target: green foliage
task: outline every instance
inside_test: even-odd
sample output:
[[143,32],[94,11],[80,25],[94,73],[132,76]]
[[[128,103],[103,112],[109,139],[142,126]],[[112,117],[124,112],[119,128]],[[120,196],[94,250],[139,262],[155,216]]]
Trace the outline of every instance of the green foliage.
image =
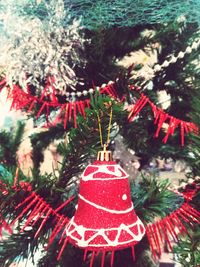
[[[62,124],[49,129],[45,132],[32,135],[31,140],[33,148],[33,158],[34,166],[30,180],[34,190],[52,207],[56,208],[73,194],[77,195],[78,187],[73,183],[72,178],[77,178],[90,161],[95,160],[97,152],[101,148],[98,129],[97,112],[100,116],[103,132],[103,140],[106,141],[110,110],[110,102],[112,102],[113,114],[113,122],[111,135],[113,140],[117,132],[125,138],[127,147],[132,148],[141,159],[142,166],[154,157],[159,156],[165,158],[171,157],[175,159],[180,158],[188,159],[188,151],[192,152],[193,157],[189,157],[194,173],[199,174],[199,154],[200,141],[199,137],[193,137],[193,146],[187,140],[185,149],[180,147],[180,138],[178,130],[166,145],[161,142],[164,132],[158,139],[154,139],[155,127],[151,111],[147,108],[142,111],[139,116],[133,123],[129,123],[127,119],[128,111],[124,111],[124,106],[107,97],[96,94],[91,100],[91,109],[86,109],[86,117],[77,116],[78,128],[73,128],[73,120],[65,131]],[[120,96],[124,95],[129,103],[134,104],[134,96],[129,93],[128,84],[135,81],[129,81],[124,69],[116,66],[115,62],[129,52],[144,49],[144,45],[159,42],[162,48],[159,54],[159,65],[163,62],[166,56],[185,49],[188,43],[194,38],[197,25],[185,25],[181,31],[179,22],[168,25],[157,25],[138,26],[134,28],[106,28],[105,20],[110,23],[110,15],[105,17],[105,6],[111,4],[97,2],[92,4],[86,14],[98,11],[99,19],[104,23],[91,31],[85,30],[86,36],[91,38],[91,42],[86,48],[86,56],[88,60],[86,68],[80,71],[80,77],[84,78],[84,88],[93,84],[97,85],[118,78],[117,89]],[[153,90],[144,92],[156,103],[158,90],[166,89],[172,98],[172,104],[167,112],[181,119],[191,120],[191,117],[199,124],[200,105],[199,96],[193,97],[194,93],[199,86],[199,70],[191,64],[198,52],[172,65],[164,72],[156,74],[153,80]],[[169,181],[161,181],[156,177],[143,174],[140,178],[131,184],[131,193],[137,215],[146,223],[153,222],[155,218],[161,218],[171,213],[182,204],[183,200],[168,189]],[[19,215],[20,211],[15,209],[16,205],[25,199],[29,195],[21,191],[16,192],[12,189],[13,179],[16,168],[16,152],[21,141],[23,129],[21,124],[15,135],[4,132],[0,133],[0,162],[4,164],[8,170],[8,176],[3,173],[0,178],[7,184],[10,191],[8,195],[0,194],[0,209],[5,218],[11,221]],[[0,261],[3,267],[7,267],[19,256],[23,258],[32,257],[39,245],[45,245],[52,230],[55,226],[55,221],[50,217],[38,237],[34,239],[34,235],[38,228],[40,221],[33,228],[23,233],[19,232],[19,226],[17,226],[16,233],[0,244]],[[55,259],[60,247],[59,235],[48,251],[44,252],[36,266],[60,267],[65,266],[76,267],[87,266],[88,262],[82,263],[82,251],[69,245],[65,251],[60,262]],[[136,247],[136,263],[132,262],[129,250],[117,252],[116,257],[115,267],[127,266],[148,267],[155,265],[149,257],[148,243],[145,237]],[[63,140],[58,146],[57,151],[64,157],[60,163],[60,169],[55,173],[48,175],[41,175],[39,168],[43,158],[43,152],[51,142],[59,139]],[[74,214],[77,197],[76,199],[61,212],[65,215],[70,217]],[[196,252],[191,250],[191,242],[185,239],[183,244],[182,251],[188,251],[188,245],[191,253],[191,258],[196,258]],[[156,34],[149,38],[140,36],[140,32],[146,28],[155,30]],[[92,1],[77,1],[72,4],[72,8],[79,10],[80,4]],[[18,180],[23,181],[28,180],[20,171]],[[19,223],[22,225],[27,216],[25,214]],[[193,105],[194,111],[191,115],[191,105]],[[185,258],[179,250],[181,259]],[[94,20],[91,27],[96,27]],[[103,21],[100,15],[104,13]]]
[[111,28],[107,29],[101,28],[94,30],[89,31],[88,29],[84,31],[85,36],[91,40],[90,42],[86,44],[85,55],[87,59],[86,67],[80,72],[80,76],[84,78],[85,82],[84,86],[86,85],[88,88],[94,85],[98,86],[111,80],[116,80],[119,76],[123,69],[123,68],[116,65],[116,60],[121,58],[128,53],[135,49],[138,44],[138,38],[145,40],[138,35],[143,27],[137,27],[133,28],[127,27],[125,28]]
[[[190,44],[197,36],[196,32],[199,25],[193,24],[186,24],[183,22],[175,22],[164,26],[160,25],[147,25],[145,29],[154,30],[156,33],[149,37],[142,37],[141,32],[145,27],[139,26],[132,28],[113,28],[105,29],[101,28],[95,31],[87,32],[87,35],[91,38],[91,42],[86,49],[88,62],[83,76],[85,77],[87,86],[91,86],[93,82],[98,85],[111,80],[119,79],[117,83],[117,90],[120,95],[125,95],[129,103],[135,102],[131,99],[136,96],[135,92],[132,97],[128,91],[128,84],[140,84],[143,79],[129,80],[126,71],[121,67],[117,67],[115,63],[117,59],[121,59],[124,55],[128,55],[132,51],[136,51],[139,49],[143,49],[148,45],[159,43],[161,48],[158,54],[158,63],[161,65],[168,55],[172,54],[176,54],[180,51],[184,51],[188,44]],[[187,121],[191,121],[190,113],[193,101],[192,96],[199,84],[199,78],[198,71],[191,63],[199,53],[198,51],[189,56],[186,55],[184,59],[180,59],[164,71],[154,76],[153,83],[153,91],[144,91],[155,104],[157,101],[157,91],[165,89],[170,94],[172,105],[165,111],[176,117]],[[188,160],[188,139],[186,134],[185,138],[186,147],[180,147],[180,136],[179,129],[176,130],[174,136],[170,138],[168,144],[162,144],[162,138],[165,136],[162,130],[159,138],[153,137],[156,129],[152,112],[148,108],[144,108],[136,120],[131,124],[125,119],[122,125],[121,133],[126,140],[128,146],[134,150],[141,159],[142,165],[147,163],[152,158],[158,155],[163,158],[183,159]],[[134,64],[134,58],[132,63]]]
[[56,139],[62,138],[65,133],[63,126],[59,125],[56,127],[52,127],[47,131],[42,132],[40,133],[34,134],[30,136],[32,147],[33,147],[32,156],[34,167],[34,169],[39,171],[40,164],[43,162],[44,158],[43,153],[44,151],[53,140],[58,140]]
[[[115,102],[108,97],[96,94],[95,96],[91,98],[91,108],[86,110],[86,118],[79,116],[77,119],[78,125],[76,129],[71,128],[67,136],[67,144],[63,142],[62,144],[58,146],[58,151],[63,157],[62,165],[59,176],[59,180],[58,184],[62,187],[68,183],[69,179],[79,174],[87,164],[88,160],[95,159],[97,154],[97,151],[102,149],[101,147],[98,121],[97,116],[98,112],[101,120],[101,126],[103,130],[103,142],[106,142],[107,138],[107,130],[109,122],[110,106],[112,104],[113,116],[113,123],[117,121],[123,121],[125,114],[122,110],[122,105]],[[113,133],[115,131],[115,127],[113,125],[112,129]]]
[[17,164],[17,156],[16,154],[22,139],[23,134],[24,130],[25,124],[21,122],[18,122],[17,127],[14,132],[14,135],[12,131],[9,132],[4,130],[0,131],[0,163],[5,164],[10,167],[12,166],[16,166]]
[[9,185],[13,183],[14,172],[12,173],[2,165],[0,165],[0,180],[7,184],[9,184]]
[[[192,166],[193,171],[193,175],[200,175],[200,135],[194,135],[190,136],[191,140],[189,157],[189,161]],[[199,128],[200,130],[200,91],[198,90],[196,90],[193,96],[192,101],[192,109],[191,116],[194,122]],[[200,71],[200,68],[198,68],[198,71]],[[198,84],[197,85],[198,87]]]
[[[41,195],[46,202],[54,208],[56,208],[72,194],[77,194],[77,189],[75,185],[69,189],[70,181],[72,177],[80,175],[80,173],[85,167],[89,160],[96,158],[97,152],[100,148],[99,134],[97,116],[97,111],[101,119],[102,128],[106,129],[108,126],[111,102],[113,113],[113,121],[119,121],[123,119],[122,105],[117,103],[109,98],[101,95],[95,95],[91,100],[91,109],[86,110],[86,118],[78,117],[78,129],[70,127],[69,131],[66,133],[60,125],[56,128],[50,128],[49,135],[45,132],[32,136],[32,144],[34,147],[33,156],[35,161],[35,167],[32,171],[31,183],[34,191]],[[18,257],[26,258],[28,254],[31,258],[39,244],[44,244],[48,238],[51,231],[55,226],[55,220],[49,218],[39,236],[33,240],[33,238],[39,226],[40,221],[29,231],[25,232],[24,236],[19,232],[15,235],[8,238],[5,242],[1,243],[1,261],[5,267],[9,266],[9,263]],[[58,151],[63,157],[60,169],[56,177],[54,174],[46,175],[41,175],[38,168],[42,159],[42,150],[55,138],[59,138],[65,134],[68,140],[63,141],[58,147]],[[9,189],[9,194],[5,196],[4,194],[0,192],[0,208],[4,217],[10,222],[19,215],[22,210],[14,208],[29,195],[23,191],[16,191],[11,188],[13,181],[12,177]],[[71,217],[74,213],[74,209],[77,199],[73,203],[62,210],[65,216]],[[45,257],[39,262],[48,262],[49,254],[53,262],[55,258],[55,251],[53,247],[47,253]],[[19,221],[20,225],[24,223],[27,215],[24,215]],[[59,247],[59,238],[55,243],[56,255]],[[102,136],[105,143],[107,136],[107,130]],[[69,256],[67,251],[65,255],[69,261],[74,262]],[[18,179],[22,181],[22,176],[21,172]],[[15,250],[10,258],[11,249]],[[73,255],[75,250],[71,248],[71,254]],[[81,250],[77,250],[77,258]],[[80,266],[76,261],[74,266]],[[18,246],[16,250],[14,243]],[[63,264],[67,261],[64,259]]]
[[[89,161],[95,159],[97,152],[100,148],[99,131],[98,127],[97,112],[99,115],[103,132],[103,142],[106,142],[110,111],[112,104],[113,118],[113,122],[117,122],[118,125],[122,125],[127,116],[127,112],[123,110],[123,105],[119,104],[107,97],[96,94],[91,100],[91,109],[86,109],[86,118],[78,117],[78,129],[71,128],[66,132],[67,142],[63,141],[58,147],[58,151],[63,157],[60,170],[56,176],[52,175],[40,175],[38,169],[33,169],[31,180],[33,188],[50,205],[54,208],[58,207],[67,198],[72,194],[77,193],[77,189],[75,185],[70,189],[68,189],[72,177],[80,175],[80,173],[85,167]],[[153,218],[164,216],[175,208],[176,206],[169,208],[169,202],[176,200],[174,194],[167,190],[168,182],[158,182],[153,177],[144,177],[132,187],[132,194],[136,210],[138,214],[146,223],[153,220]],[[27,258],[27,256],[33,256],[37,247],[42,244],[44,245],[48,238],[51,231],[55,226],[55,221],[50,217],[40,234],[37,238],[33,238],[39,226],[39,221],[34,227],[23,234],[18,233],[8,238],[5,242],[1,243],[1,260],[5,267],[18,257]],[[55,256],[59,249],[59,237],[40,260],[37,266],[45,266],[46,263],[50,266],[65,266],[66,262],[70,261],[70,266],[81,266],[82,252],[78,249],[71,248],[65,252],[60,263],[56,263]],[[27,193],[21,191],[17,192],[10,188],[10,193],[5,196],[1,193],[0,198],[4,217],[11,221],[18,216],[21,210],[15,210],[15,206],[27,197]],[[54,128],[50,129],[50,137],[44,133],[32,137],[32,143],[35,147],[35,151],[40,150],[47,146],[52,139],[60,137],[64,134],[59,125],[57,130]],[[74,209],[77,199],[63,210],[64,215],[71,217],[74,213]],[[127,252],[122,252],[117,255],[116,266],[121,265],[121,260],[127,257],[127,261],[133,262]],[[148,248],[147,241],[143,242],[137,248],[139,252],[147,253]],[[116,128],[113,125],[112,132],[112,139],[118,131],[122,130],[120,126]],[[23,224],[26,217],[25,214],[20,220],[19,225]],[[72,256],[77,259],[72,261]],[[15,244],[18,244],[16,249]],[[51,259],[51,264],[48,260]],[[142,266],[141,264],[136,266]]]
[[198,226],[197,226],[189,232],[191,233],[189,235],[183,238],[181,238],[181,242],[175,247],[174,246],[174,251],[177,257],[177,262],[181,263],[182,266],[187,267],[192,267],[190,266],[198,267],[200,264],[200,227]]
[[[182,200],[172,192],[167,189],[169,185],[168,181],[158,181],[152,176],[147,176],[143,175],[139,181],[131,185],[131,192],[137,214],[145,223],[152,222],[157,217],[163,217],[170,213],[180,205]],[[33,238],[39,226],[39,221],[33,228],[28,230],[23,233],[17,232],[16,234],[12,235],[4,242],[0,244],[1,253],[0,254],[0,259],[4,267],[8,267],[11,262],[20,258],[34,257],[33,256],[38,246],[45,245],[48,239],[50,231],[55,228],[55,221],[50,218],[45,225],[45,226],[38,238]],[[82,256],[83,252],[70,246],[67,247],[61,260],[58,264],[56,257],[60,247],[58,243],[59,241],[59,234],[58,237],[54,242],[48,251],[44,252],[43,257],[39,260],[38,267],[46,266],[59,267],[66,266],[66,262],[70,263],[70,267],[86,266],[82,262]],[[154,264],[148,256],[148,241],[145,239],[136,246],[136,255],[144,255],[141,257],[137,257],[133,266],[130,250],[127,250],[116,253],[115,267],[120,267],[125,259],[128,266],[142,267],[143,266],[154,266]],[[40,183],[37,187],[37,193],[41,195],[52,207],[56,208],[63,202],[63,198],[65,191],[64,189],[61,191],[55,182],[51,181],[48,177],[42,176],[44,177],[39,177]],[[7,206],[3,208],[4,214],[10,221],[19,214],[21,210],[15,210],[16,205],[25,199],[28,195],[22,191],[17,193],[10,189],[10,193],[7,197],[2,195],[1,200],[1,204],[6,203]],[[65,216],[72,216],[75,204],[64,210]],[[18,225],[16,231],[24,223],[23,221],[26,216],[24,216]]]
[[[27,259],[30,257],[34,258],[34,255],[38,248],[39,244],[43,244],[42,238],[39,243],[34,237],[34,232],[32,231],[25,231],[22,233],[12,234],[6,241],[6,245],[5,247],[3,242],[0,242],[0,260],[1,266],[7,267],[11,265],[14,262],[20,262],[21,259]],[[7,257],[4,256],[7,255]]]
[[131,188],[131,193],[135,209],[138,216],[146,223],[154,222],[155,218],[159,217],[163,218],[175,210],[183,203],[183,199],[178,197],[174,192],[169,190],[170,184],[169,180],[161,180],[160,178],[153,175],[143,173],[140,178],[133,183],[132,181]]

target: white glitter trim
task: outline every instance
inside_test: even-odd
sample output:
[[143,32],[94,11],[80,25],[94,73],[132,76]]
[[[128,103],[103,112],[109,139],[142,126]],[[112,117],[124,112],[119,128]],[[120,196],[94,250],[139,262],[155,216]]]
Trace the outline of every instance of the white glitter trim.
[[[140,241],[144,235],[145,233],[145,229],[143,224],[139,218],[138,217],[136,222],[130,225],[121,224],[120,226],[116,228],[112,228],[104,229],[105,228],[99,229],[86,228],[82,225],[78,225],[74,222],[74,218],[73,217],[67,226],[66,231],[67,236],[68,236],[75,241],[76,241],[77,245],[81,247],[106,247],[115,247],[121,245],[125,245],[135,241]],[[132,235],[132,239],[126,241],[120,242],[119,243],[119,238],[121,234],[122,231],[126,231],[131,237]],[[89,244],[98,236],[102,236],[107,244]],[[107,233],[111,231],[118,231],[118,232],[114,241],[110,240],[106,234]],[[83,239],[85,238],[85,232],[87,231],[91,231],[95,232],[93,236],[92,236],[87,240]],[[129,229],[137,225],[138,230],[138,234],[136,235]],[[76,231],[81,238],[77,238],[72,234]],[[142,234],[140,227],[141,225],[143,229],[144,230]],[[72,226],[73,230],[69,230]]]
[[[82,180],[85,181],[93,181],[97,180],[101,181],[108,180],[119,180],[128,178],[128,174],[119,166],[121,165],[116,164],[114,165],[88,165],[87,169],[89,167],[95,168],[93,167],[98,168],[98,169],[91,173],[87,175],[85,175],[85,170],[84,173],[82,175]],[[104,173],[112,175],[114,175],[117,177],[109,178],[93,178],[94,175],[99,172]],[[114,171],[109,171],[107,167],[114,167]],[[122,175],[124,172],[125,176]]]
[[114,210],[106,208],[88,200],[81,195],[79,193],[79,198],[90,205],[98,209],[103,210],[110,213],[115,214],[125,214],[131,212],[133,209],[133,204],[131,201],[131,207],[125,210]]

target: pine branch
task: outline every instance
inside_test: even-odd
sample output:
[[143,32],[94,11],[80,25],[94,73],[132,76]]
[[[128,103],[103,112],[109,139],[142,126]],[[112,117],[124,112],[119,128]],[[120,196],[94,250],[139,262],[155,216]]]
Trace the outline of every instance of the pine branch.
[[[69,181],[73,176],[77,176],[86,166],[90,159],[96,159],[97,151],[103,149],[100,146],[100,138],[97,117],[97,111],[101,116],[101,121],[103,132],[103,139],[105,143],[107,136],[107,130],[109,118],[109,114],[110,108],[107,107],[111,101],[112,102],[113,116],[113,122],[123,120],[122,106],[109,98],[101,95],[96,95],[91,102],[91,108],[86,111],[86,118],[80,117],[77,118],[78,124],[78,129],[70,129],[68,136],[68,141],[67,145],[63,143],[58,147],[58,151],[64,156],[60,173],[60,178],[56,186],[64,187]],[[112,130],[115,130],[114,126]]]
[[31,139],[31,143],[33,148],[32,157],[35,171],[37,169],[39,174],[39,168],[44,159],[43,157],[43,153],[45,149],[53,140],[57,139],[62,138],[65,133],[65,131],[62,125],[57,125],[59,126],[49,128],[49,130],[48,131],[35,134],[34,134],[30,137]]
[[21,122],[18,122],[17,125],[14,135],[12,131],[10,132],[5,131],[5,130],[0,132],[0,162],[5,164],[8,166],[16,166],[17,164],[17,158],[16,154],[20,144],[22,140],[22,137],[24,132],[25,124]]
[[34,254],[37,250],[39,244],[38,243],[34,238],[34,233],[31,231],[21,233],[13,234],[6,239],[5,241],[0,243],[0,261],[2,265],[0,266],[8,267],[14,262],[29,258],[30,256],[33,260]]
[[177,257],[177,262],[181,263],[182,265],[186,267],[195,266],[199,266],[200,262],[200,227],[198,226],[196,226],[191,233],[187,237],[181,238],[181,242],[177,245],[179,246],[174,247],[174,251]]
[[161,180],[155,176],[146,174],[142,174],[138,182],[137,180],[131,184],[131,193],[135,209],[137,214],[145,223],[154,222],[155,218],[159,217],[163,218],[175,210],[180,207],[183,202],[183,198],[178,196],[173,192],[169,190],[170,184],[168,180]]

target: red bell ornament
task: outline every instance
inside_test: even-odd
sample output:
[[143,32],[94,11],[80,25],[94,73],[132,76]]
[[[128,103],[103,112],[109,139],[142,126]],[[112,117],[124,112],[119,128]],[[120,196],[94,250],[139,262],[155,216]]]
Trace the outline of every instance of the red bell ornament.
[[67,240],[74,245],[89,251],[93,252],[91,259],[91,266],[96,252],[102,251],[102,263],[106,252],[112,252],[111,261],[111,267],[113,264],[114,251],[117,250],[131,247],[134,254],[134,245],[141,240],[145,233],[145,227],[134,211],[134,207],[131,200],[130,187],[127,173],[114,161],[112,161],[112,156],[110,151],[102,151],[98,153],[98,160],[86,167],[81,179],[78,202],[75,214],[71,219],[66,229]]

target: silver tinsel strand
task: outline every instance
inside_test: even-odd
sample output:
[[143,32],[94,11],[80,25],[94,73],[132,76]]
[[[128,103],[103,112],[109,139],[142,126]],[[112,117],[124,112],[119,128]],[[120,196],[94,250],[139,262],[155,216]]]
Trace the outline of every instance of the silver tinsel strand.
[[[48,3],[45,1],[35,1],[21,0],[16,3],[12,0],[8,0],[0,4],[0,35],[1,39],[0,54],[0,64],[1,72],[6,77],[8,85],[12,87],[17,82],[25,91],[28,83],[34,86],[36,90],[36,94],[40,95],[43,88],[42,84],[50,77],[50,81],[55,88],[61,91],[66,91],[69,87],[74,90],[77,83],[76,74],[74,70],[75,66],[83,66],[85,63],[80,61],[79,52],[83,51],[83,38],[79,35],[80,25],[79,21],[75,20],[66,27],[63,27],[62,20],[68,17],[70,22],[70,18],[64,5],[63,0],[52,0]],[[46,13],[43,18],[24,11],[26,6],[31,10],[39,8],[42,3]]]

